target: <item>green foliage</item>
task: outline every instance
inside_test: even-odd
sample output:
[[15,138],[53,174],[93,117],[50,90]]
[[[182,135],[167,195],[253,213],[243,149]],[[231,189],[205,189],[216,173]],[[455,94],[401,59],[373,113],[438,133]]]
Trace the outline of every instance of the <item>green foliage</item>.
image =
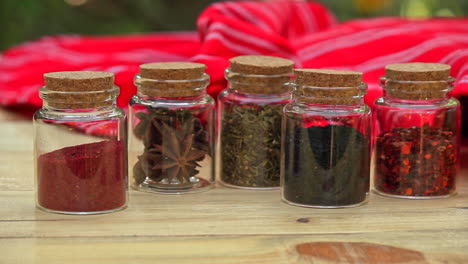
[[[175,30],[190,30],[195,28],[196,18],[205,7],[216,0],[0,0],[0,23],[2,31],[0,35],[0,50],[25,41],[36,39],[44,35],[65,34],[84,34],[91,35],[118,34]],[[346,20],[358,17],[365,17],[381,15],[427,16],[452,15],[461,16],[468,13],[468,1],[462,0],[318,0],[328,6],[337,16],[341,20]],[[385,3],[379,8],[365,6],[361,2],[370,2]],[[75,6],[69,3],[79,4]]]
[[451,16],[465,16],[468,12],[468,1],[464,0],[317,0],[325,5],[332,10],[337,17],[341,21],[362,17],[389,16],[399,16],[416,17]]
[[158,31],[183,30],[190,30],[195,28],[196,19],[202,10],[214,0],[87,0],[83,5],[77,6],[69,5],[65,0],[0,0],[0,25],[2,25],[2,32],[0,36],[0,50],[24,41],[33,40],[45,35],[64,34],[80,34],[93,35],[134,33]]

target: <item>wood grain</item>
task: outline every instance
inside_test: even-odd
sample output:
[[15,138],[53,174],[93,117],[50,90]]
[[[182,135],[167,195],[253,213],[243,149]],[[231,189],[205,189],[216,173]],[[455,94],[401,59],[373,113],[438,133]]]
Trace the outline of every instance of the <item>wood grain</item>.
[[204,193],[180,196],[160,195],[131,191],[129,208],[118,213],[88,216],[72,216],[46,213],[35,209],[34,203],[32,157],[32,125],[28,122],[2,122],[0,129],[0,263],[210,263],[445,263],[468,263],[468,176],[462,175],[459,187],[459,195],[452,198],[426,201],[394,199],[371,195],[369,205],[350,209],[309,209],[290,206],[280,202],[279,191],[253,191],[228,189],[220,187]]
[[[464,208],[466,197],[461,195],[452,199],[428,201],[409,201],[373,196],[370,203],[366,206],[352,209],[326,210],[301,208],[289,206],[279,201],[279,192],[273,191],[256,193],[251,191],[244,191],[218,188],[205,193],[189,196],[173,196],[134,192],[131,193],[129,208],[119,213],[91,216],[74,216],[46,213],[34,209],[33,191],[10,191],[1,193],[2,200],[7,206],[0,207],[0,228],[2,237],[38,237],[51,236],[56,237],[79,236],[139,236],[226,235],[313,234],[350,234],[354,233],[407,231],[430,232],[437,230],[444,230],[447,237],[459,237],[459,231],[468,228],[468,210]],[[296,220],[306,218],[310,221],[304,224]],[[93,229],[87,229],[91,224]]]
[[[468,257],[462,254],[452,253],[429,252],[421,253],[415,250],[400,249],[400,247],[366,242],[340,242],[341,236],[328,236],[324,237],[311,235],[301,236],[286,235],[288,236],[236,236],[192,237],[188,236],[163,238],[157,237],[79,238],[81,237],[65,238],[16,239],[0,239],[0,252],[3,264],[18,263],[65,263],[69,264],[78,263],[156,263],[179,264],[190,263],[197,264],[220,263],[262,264],[281,263],[301,264],[312,263],[351,263],[358,264],[377,263],[381,264],[408,263],[426,264],[431,263],[449,263],[464,264],[468,262]],[[373,241],[377,235],[388,239],[387,243],[400,243],[391,238],[409,239],[399,233],[389,236],[384,233],[379,233],[372,236],[353,235],[349,238],[358,241]],[[303,243],[316,243],[317,250],[323,250],[321,255],[305,255],[296,248]],[[327,245],[333,248],[347,248],[343,251],[334,251],[335,256],[331,257],[329,252],[322,253],[326,248],[320,245]],[[402,251],[411,253],[412,259],[404,260],[399,258]],[[376,252],[383,253],[386,258],[379,258],[379,255],[371,255]],[[367,247],[372,248],[371,252],[361,250]],[[326,238],[333,242],[321,242]],[[401,261],[392,261],[396,259]]]

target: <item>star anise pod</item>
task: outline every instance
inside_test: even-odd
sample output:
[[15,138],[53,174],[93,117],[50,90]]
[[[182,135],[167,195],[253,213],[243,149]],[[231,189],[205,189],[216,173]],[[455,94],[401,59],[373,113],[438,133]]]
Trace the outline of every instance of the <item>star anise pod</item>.
[[165,176],[167,183],[172,183],[176,181],[180,183],[190,183],[190,178],[198,173],[197,167],[201,167],[197,162],[204,159],[206,152],[193,147],[194,135],[192,134],[187,135],[180,139],[175,132],[165,125],[164,127],[165,133],[165,139],[163,145],[154,145],[155,149],[161,153],[161,162],[159,162],[152,168],[155,170],[162,170],[161,174]]
[[159,108],[155,109],[150,107],[147,107],[147,112],[143,111],[139,112],[135,114],[136,118],[140,121],[138,123],[133,130],[136,137],[140,139],[144,137],[145,133],[151,126],[151,124],[154,119],[168,121],[170,117],[169,116],[169,109],[165,108]]
[[148,128],[148,126],[150,123],[150,115],[144,112],[139,112],[135,114],[136,118],[140,121],[138,123],[133,130],[136,137],[141,139],[144,135]]
[[136,184],[140,184],[144,182],[148,178],[154,181],[160,181],[162,177],[161,170],[154,170],[153,167],[158,163],[162,161],[162,158],[159,152],[155,149],[149,149],[142,154],[138,157],[138,161],[133,168],[133,172]]

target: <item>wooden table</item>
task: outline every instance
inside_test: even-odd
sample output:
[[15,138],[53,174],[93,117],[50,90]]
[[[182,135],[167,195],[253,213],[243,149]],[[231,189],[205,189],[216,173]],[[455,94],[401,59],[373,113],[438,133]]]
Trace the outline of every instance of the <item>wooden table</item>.
[[253,191],[228,189],[220,187],[205,193],[179,196],[158,195],[131,191],[129,208],[118,213],[89,216],[74,216],[46,213],[35,209],[33,193],[32,126],[29,121],[0,121],[0,263],[166,263],[230,263],[234,264],[289,263],[468,263],[468,175],[462,175],[463,180],[459,186],[459,195],[449,199],[422,201],[385,198],[372,194],[368,205],[351,209],[308,209],[289,206],[279,201],[279,191]]

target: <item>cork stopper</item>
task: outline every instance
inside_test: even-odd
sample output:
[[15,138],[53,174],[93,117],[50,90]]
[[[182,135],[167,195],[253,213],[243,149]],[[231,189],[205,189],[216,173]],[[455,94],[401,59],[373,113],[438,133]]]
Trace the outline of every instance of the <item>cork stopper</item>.
[[302,101],[309,103],[322,104],[335,104],[339,105],[352,104],[359,104],[366,91],[366,86],[362,82],[362,72],[337,70],[319,69],[295,69],[295,83],[297,87],[295,91],[295,96],[300,97]]
[[139,87],[139,91],[144,95],[162,97],[185,97],[196,96],[204,92],[209,80],[208,76],[205,73],[206,65],[200,63],[184,62],[161,62],[159,63],[151,63],[140,65],[140,74],[137,76],[136,83]]
[[448,82],[450,78],[451,65],[436,63],[416,63],[412,63],[392,64],[385,67],[386,75],[383,79],[387,94],[393,97],[401,99],[418,100],[422,100],[442,98],[446,96],[449,86]]
[[387,65],[385,69],[386,71],[386,77],[389,79],[404,81],[434,81],[447,80],[450,74],[451,66],[449,65],[437,63],[409,63],[395,64]]
[[230,67],[227,71],[226,77],[229,81],[232,88],[242,92],[260,94],[281,94],[290,91],[290,87],[286,84],[290,81],[293,69],[294,62],[290,60],[282,58],[270,56],[246,55],[230,58]]
[[79,108],[93,108],[111,105],[114,103],[115,99],[119,93],[119,89],[114,86],[114,74],[106,72],[90,71],[66,71],[62,72],[53,72],[44,74],[45,85],[40,92],[41,96],[48,104],[50,106],[58,108],[70,108],[74,109]]
[[114,74],[106,72],[92,71],[66,71],[62,72],[53,72],[44,74],[45,83],[48,90],[57,91],[102,91],[112,89],[114,82]]

